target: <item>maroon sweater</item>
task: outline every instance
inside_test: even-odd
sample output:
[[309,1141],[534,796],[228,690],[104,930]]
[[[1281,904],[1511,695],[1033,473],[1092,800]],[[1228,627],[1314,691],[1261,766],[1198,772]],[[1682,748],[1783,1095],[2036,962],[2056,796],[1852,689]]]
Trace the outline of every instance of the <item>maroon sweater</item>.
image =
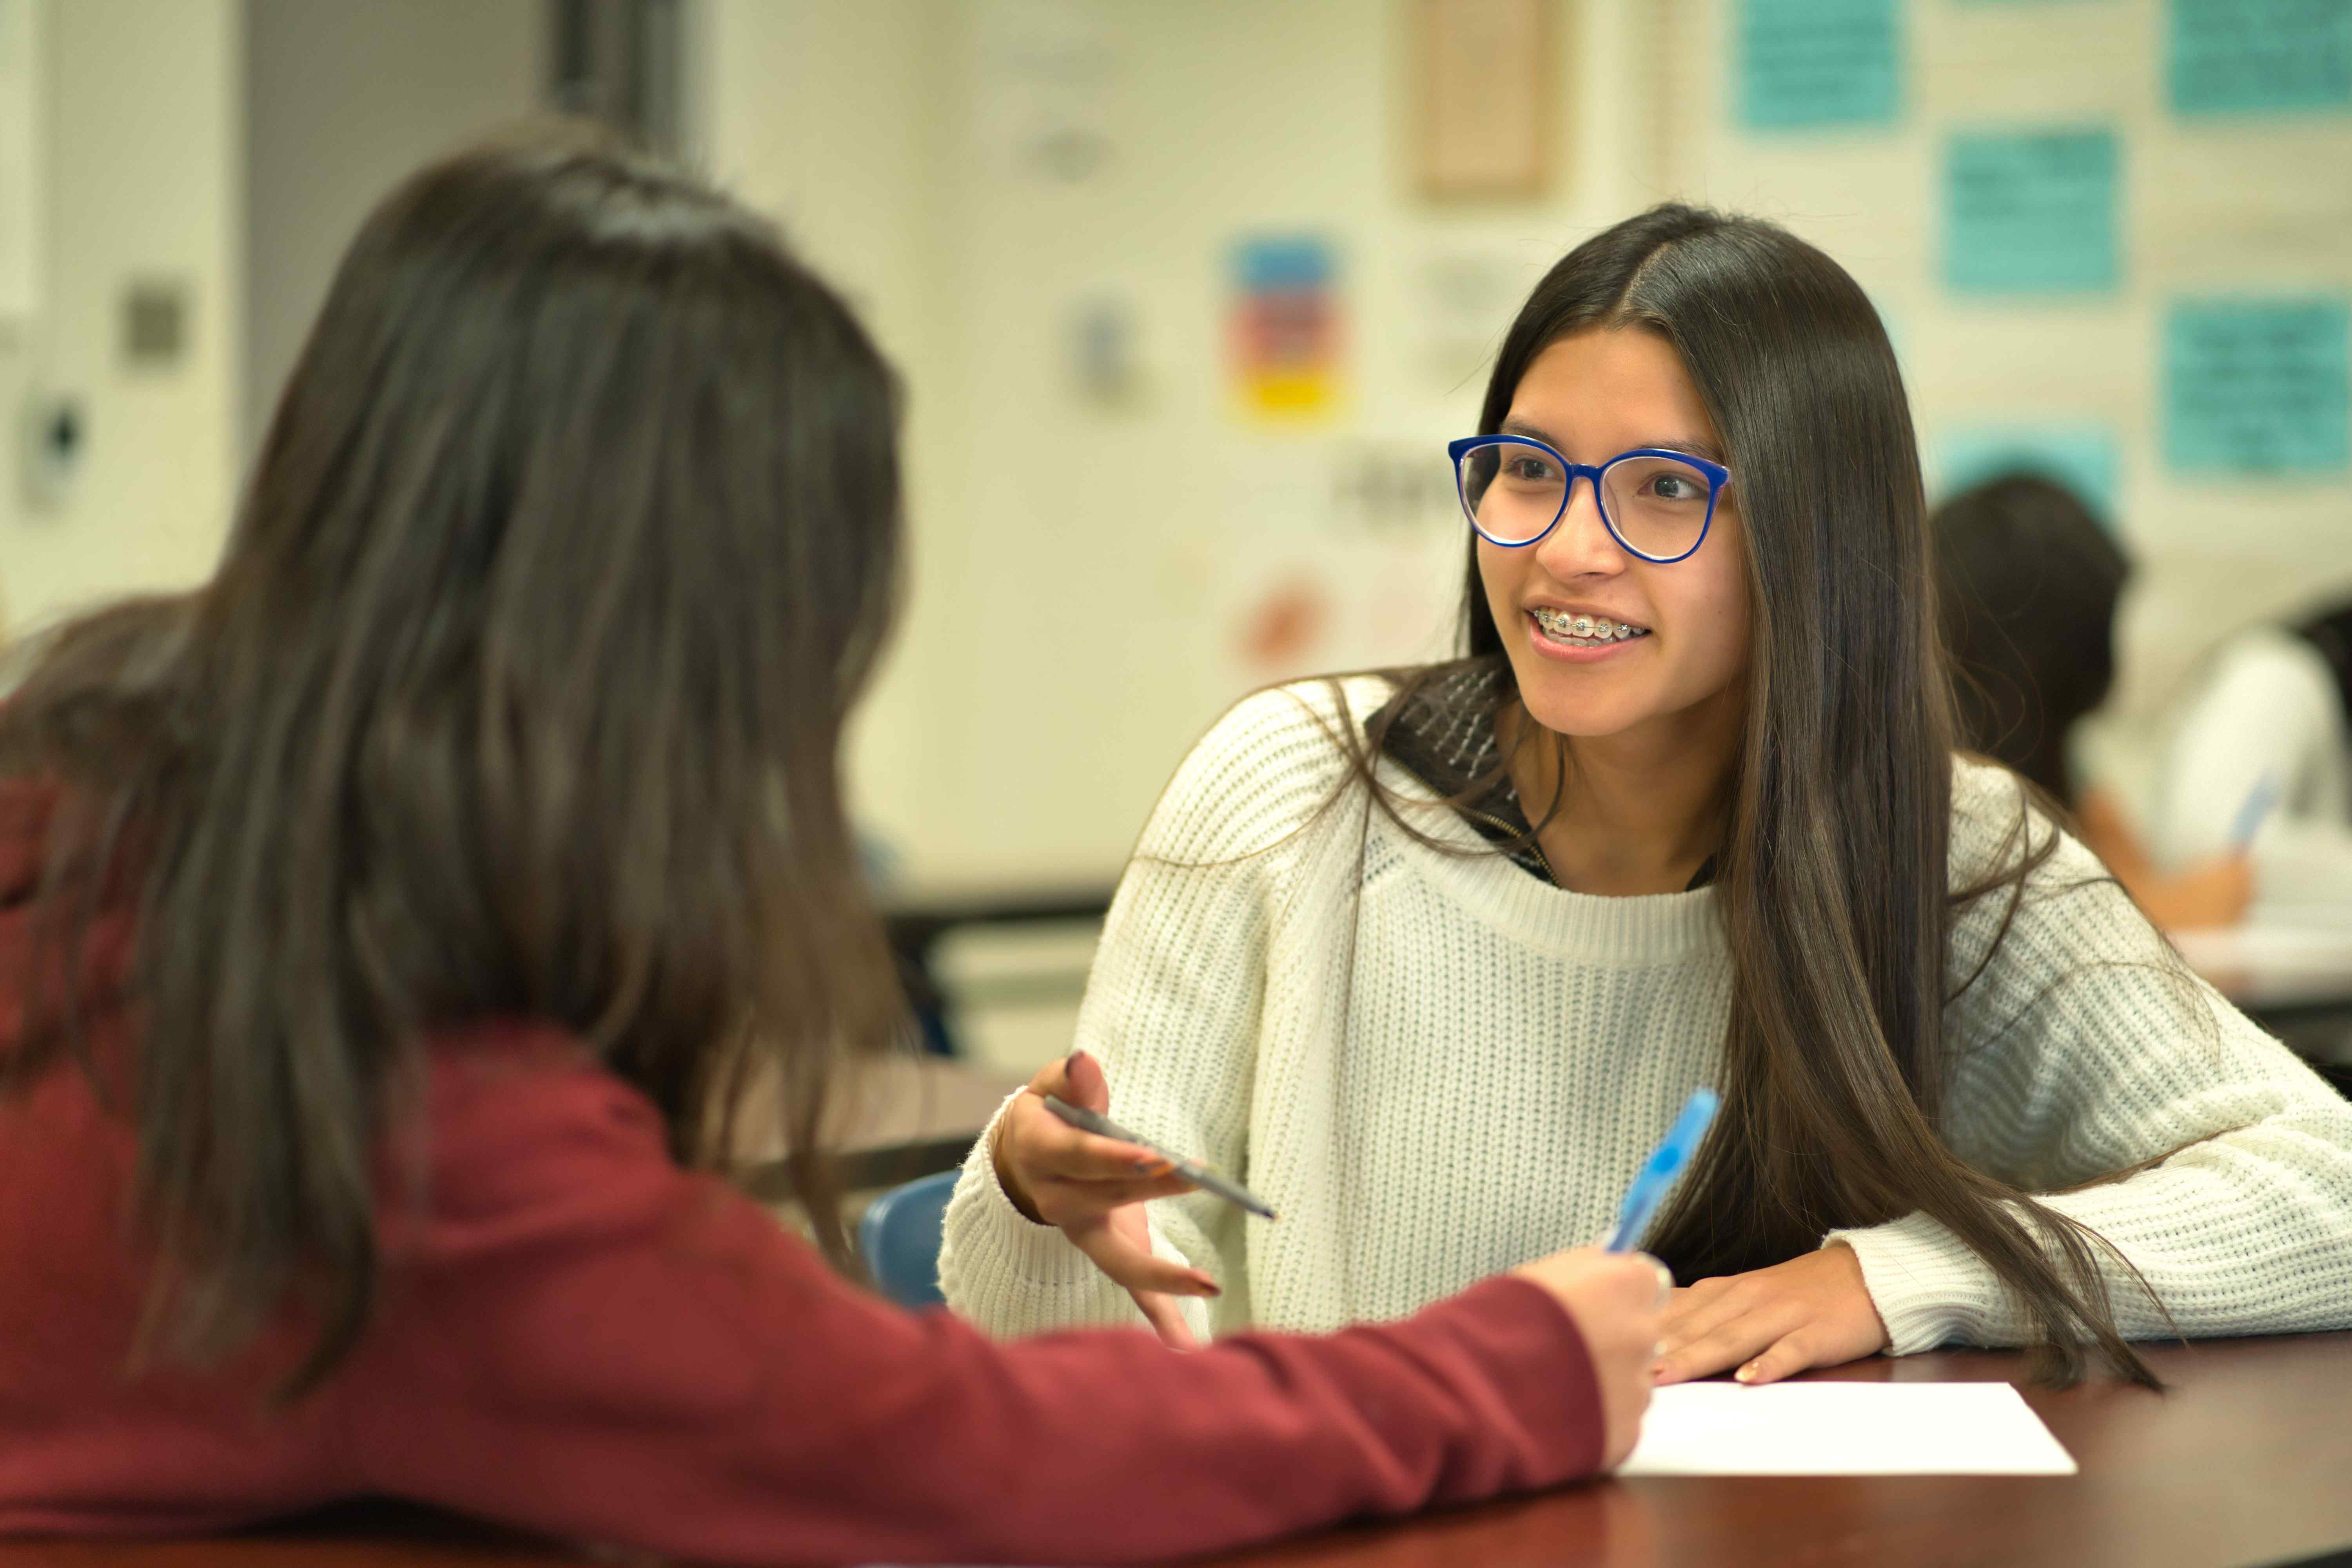
[[[1403,1322],[1317,1338],[1245,1334],[1181,1355],[1139,1331],[1065,1332],[1000,1347],[945,1312],[908,1314],[843,1281],[807,1246],[726,1184],[673,1163],[656,1109],[559,1030],[526,1022],[484,1022],[427,1044],[424,1195],[387,1195],[378,1220],[386,1280],[362,1344],[319,1391],[286,1408],[267,1396],[305,1341],[290,1316],[223,1366],[125,1368],[149,1268],[127,1225],[136,1140],[74,1065],[57,1067],[0,1101],[0,1535],[210,1531],[361,1494],[405,1498],[548,1532],[718,1561],[1125,1560],[1207,1550],[1340,1520],[1549,1485],[1594,1469],[1601,1427],[1592,1369],[1572,1322],[1544,1291],[1521,1280],[1492,1280]],[[0,784],[0,1053],[14,1048],[23,1028],[29,895],[37,879],[46,801],[26,787]],[[92,932],[86,994],[101,1058],[121,1057],[130,920],[118,910]]]

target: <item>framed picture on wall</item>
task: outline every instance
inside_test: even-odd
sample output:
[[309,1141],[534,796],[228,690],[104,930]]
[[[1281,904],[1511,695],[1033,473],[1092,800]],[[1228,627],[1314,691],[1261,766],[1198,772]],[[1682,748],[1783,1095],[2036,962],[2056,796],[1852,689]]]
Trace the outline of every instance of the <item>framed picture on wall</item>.
[[1549,186],[1555,153],[1558,69],[1556,13],[1559,0],[1408,0],[1407,59],[1412,85],[1411,156],[1416,186],[1433,198],[1535,196]]

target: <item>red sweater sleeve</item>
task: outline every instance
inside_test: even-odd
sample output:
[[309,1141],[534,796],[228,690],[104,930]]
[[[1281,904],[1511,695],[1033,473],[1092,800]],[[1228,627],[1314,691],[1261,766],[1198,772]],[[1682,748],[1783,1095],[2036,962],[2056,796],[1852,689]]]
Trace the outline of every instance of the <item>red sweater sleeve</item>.
[[1182,1355],[1136,1331],[1069,1332],[1000,1346],[946,1313],[908,1314],[840,1280],[806,1244],[713,1178],[684,1173],[667,1159],[655,1111],[615,1079],[591,1068],[520,1072],[444,1063],[434,1093],[431,1199],[410,1219],[387,1225],[393,1281],[363,1350],[332,1387],[345,1457],[371,1488],[555,1532],[717,1561],[1120,1561],[1201,1552],[1334,1521],[1550,1484],[1596,1468],[1601,1444],[1597,1387],[1573,1321],[1534,1285],[1493,1280],[1400,1323],[1316,1338],[1252,1334]]

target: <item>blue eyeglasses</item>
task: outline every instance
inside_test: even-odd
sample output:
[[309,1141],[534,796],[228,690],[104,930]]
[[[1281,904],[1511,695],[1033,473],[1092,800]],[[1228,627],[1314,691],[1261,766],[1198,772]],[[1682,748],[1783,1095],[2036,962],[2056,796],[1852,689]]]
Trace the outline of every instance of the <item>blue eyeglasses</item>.
[[1697,551],[1708,531],[1717,499],[1731,477],[1728,468],[1702,458],[1661,448],[1634,448],[1597,466],[1573,464],[1544,442],[1519,437],[1482,436],[1448,443],[1462,506],[1475,531],[1498,547],[1519,548],[1537,544],[1559,524],[1580,476],[1592,483],[1604,527],[1622,548],[1645,562],[1672,564]]

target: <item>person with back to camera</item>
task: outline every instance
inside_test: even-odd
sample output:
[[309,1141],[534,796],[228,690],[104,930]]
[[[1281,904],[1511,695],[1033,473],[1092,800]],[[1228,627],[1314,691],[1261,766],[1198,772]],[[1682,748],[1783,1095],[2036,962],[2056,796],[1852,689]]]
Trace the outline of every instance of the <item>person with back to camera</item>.
[[[2152,1383],[2130,1339],[2352,1325],[2352,1106],[2187,971],[2120,889],[1998,768],[1956,756],[1914,432],[1893,351],[1862,289],[1822,253],[1767,223],[1666,205],[1580,244],[1534,289],[1503,342],[1475,433],[1449,446],[1466,517],[1465,658],[1416,669],[1296,684],[1244,700],[1192,750],[1154,811],[1108,915],[1070,1055],[1010,1100],[969,1160],[949,1213],[941,1276],[951,1305],[999,1334],[1148,1318],[1172,1340],[1395,1317],[1513,1260],[1601,1230],[1628,1179],[1696,1084],[1719,1088],[1723,1110],[1648,1244],[1677,1274],[1658,1377],[1769,1380],[1873,1353],[1956,1342],[2036,1346],[2042,1372],[2063,1381],[2098,1364]],[[1155,1195],[1045,1112],[1052,1092],[1236,1174],[1282,1215],[1268,1225],[1204,1194]]]
[[1121,1561],[1202,1551],[1339,1520],[1549,1485],[1621,1459],[1646,1403],[1663,1289],[1653,1260],[1579,1251],[1538,1258],[1402,1322],[1318,1339],[1262,1335],[1182,1358],[1139,1332],[1076,1334],[1001,1348],[947,1313],[906,1314],[855,1287],[717,1175],[754,1080],[774,1085],[814,1233],[837,1262],[845,1247],[815,1139],[835,1058],[892,1034],[898,1005],[877,923],[862,898],[836,780],[839,731],[886,633],[900,535],[891,377],[850,312],[747,211],[656,165],[559,138],[471,153],[425,170],[380,205],[350,250],[275,416],[221,565],[201,589],[105,610],[47,638],[0,717],[0,1535],[161,1533],[222,1529],[347,1497],[388,1494],[551,1532],[711,1562]]
[[2225,640],[2160,720],[2149,810],[2137,829],[2115,793],[2094,784],[2078,788],[2066,759],[2074,724],[2104,702],[2114,675],[2114,627],[2129,558],[2078,500],[2053,481],[2022,473],[1987,482],[1946,500],[1933,517],[1946,636],[1957,667],[1963,738],[2034,783],[2076,815],[2083,837],[2159,926],[2176,929],[2260,923],[2352,925],[2352,604],[2328,605],[2282,626],[2254,626]]

